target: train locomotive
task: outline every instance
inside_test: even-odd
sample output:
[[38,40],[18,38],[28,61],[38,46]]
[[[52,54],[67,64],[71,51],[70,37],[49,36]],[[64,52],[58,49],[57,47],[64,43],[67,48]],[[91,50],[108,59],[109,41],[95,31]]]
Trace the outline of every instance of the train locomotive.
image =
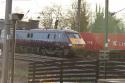
[[44,55],[49,55],[61,57],[67,57],[79,55],[82,55],[83,49],[85,45],[85,42],[77,31],[69,30],[65,30],[49,29],[35,29],[31,30],[16,30],[16,52],[23,53],[32,53]]

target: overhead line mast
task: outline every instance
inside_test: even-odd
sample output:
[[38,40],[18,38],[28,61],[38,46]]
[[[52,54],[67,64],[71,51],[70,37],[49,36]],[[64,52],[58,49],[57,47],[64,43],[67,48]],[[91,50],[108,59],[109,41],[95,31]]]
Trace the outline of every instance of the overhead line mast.
[[81,4],[81,0],[78,0],[78,4],[77,17],[77,26],[78,30],[77,28],[78,32],[80,32],[80,16]]
[[8,75],[9,71],[8,73],[9,69],[9,63],[10,53],[11,55],[10,50],[10,36],[11,38],[10,33],[10,24],[11,26],[9,16],[11,14],[12,8],[12,0],[6,0],[6,4],[5,17],[5,27],[3,28],[4,32],[3,35],[4,33],[3,42],[3,47],[2,58],[3,56],[2,61],[3,59],[2,64],[2,74],[1,83],[8,83],[8,79],[9,73]]

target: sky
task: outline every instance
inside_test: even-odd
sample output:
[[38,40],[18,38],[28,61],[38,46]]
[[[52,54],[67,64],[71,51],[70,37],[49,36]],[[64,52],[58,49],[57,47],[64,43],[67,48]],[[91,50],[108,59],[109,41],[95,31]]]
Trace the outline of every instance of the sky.
[[[74,0],[13,0],[13,8],[12,12],[15,13],[13,12],[23,13],[28,16],[31,17],[36,17],[34,16],[38,15],[38,13],[44,9],[44,7],[48,6],[52,6],[53,4],[60,5],[62,6],[64,10],[71,9],[72,7],[71,5],[72,1],[76,1]],[[125,8],[125,0],[109,0],[109,10],[112,12],[116,12],[124,8]],[[86,0],[90,9],[90,11],[94,12],[95,10],[96,4],[100,5],[100,6],[104,7],[105,0]],[[0,0],[0,18],[4,18],[5,12],[5,2],[7,1],[3,0]],[[124,18],[125,16],[125,10],[116,14],[118,15],[117,16],[121,18]],[[28,15],[27,12],[27,11],[29,11]]]

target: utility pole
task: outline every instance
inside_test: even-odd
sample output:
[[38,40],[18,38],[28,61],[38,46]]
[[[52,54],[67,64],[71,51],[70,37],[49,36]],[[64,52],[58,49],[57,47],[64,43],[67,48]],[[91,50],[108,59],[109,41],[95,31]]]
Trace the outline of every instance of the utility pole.
[[10,53],[9,54],[10,48],[10,24],[9,15],[11,14],[12,6],[12,0],[6,0],[6,4],[5,17],[5,26],[3,30],[4,30],[4,34],[3,32],[4,35],[3,40],[3,46],[2,59],[3,60],[2,63],[2,74],[1,83],[8,83],[8,77],[9,73],[8,75],[9,71],[8,73],[9,68],[8,65],[9,65],[9,61]]
[[108,47],[108,21],[109,9],[109,0],[105,0],[105,28],[104,41],[104,48],[107,49]]
[[108,19],[109,15],[108,17],[109,13],[109,0],[105,0],[105,28],[104,41],[104,59],[105,57],[104,61],[105,59],[104,64],[104,78],[106,79],[107,74],[106,70],[107,72],[107,61],[109,57],[108,53],[109,55],[108,44],[108,22],[109,20]]
[[78,0],[78,4],[77,17],[77,26],[78,30],[77,28],[78,32],[80,32],[80,16],[81,4],[81,0]]

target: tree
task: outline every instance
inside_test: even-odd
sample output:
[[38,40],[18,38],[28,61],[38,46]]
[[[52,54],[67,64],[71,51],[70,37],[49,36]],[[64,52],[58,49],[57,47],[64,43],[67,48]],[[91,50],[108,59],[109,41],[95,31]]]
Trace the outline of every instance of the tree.
[[[91,32],[98,32],[96,33],[100,32],[104,32],[105,30],[105,21],[103,8],[102,10],[101,8],[96,6],[96,16],[95,21],[91,26]],[[108,27],[108,32],[111,33],[119,33],[124,32],[124,25],[121,19],[116,18],[116,16],[112,16],[110,12],[109,14],[109,18],[108,16],[109,20]]]
[[[74,2],[73,5],[75,6],[73,10],[69,9],[71,10],[67,11],[67,12],[62,10],[61,6],[53,5],[55,6],[48,7],[44,9],[45,10],[41,12],[40,15],[41,19],[40,20],[41,25],[45,27],[46,28],[54,27],[55,22],[57,24],[56,20],[57,21],[58,19],[58,24],[57,28],[62,28],[69,27],[75,30],[78,30],[77,23],[76,18],[77,20],[77,13],[76,15],[77,11],[77,2]],[[81,17],[80,22],[80,32],[85,32],[89,30],[89,26],[88,28],[89,22],[89,14],[87,6],[87,2],[86,4],[85,0],[81,0],[80,19]]]
[[[88,24],[89,26],[89,13],[88,9],[89,9],[86,1],[85,0],[81,0],[80,14],[80,23],[79,24],[80,28],[80,32],[87,32],[89,29]],[[79,10],[77,9],[78,5],[77,2],[74,2],[73,5],[73,7],[76,9],[70,13],[71,15],[70,19],[72,20],[71,23],[73,29],[78,30],[78,22],[77,21],[78,17],[76,12]]]
[[56,5],[51,6],[53,7],[47,7],[40,13],[40,17],[37,18],[40,18],[40,24],[46,28],[53,28],[54,27],[53,22],[59,20],[59,19],[61,15],[61,7]]
[[45,10],[40,13],[40,17],[37,18],[40,18],[40,25],[41,25],[46,28],[51,28],[53,19],[52,20],[52,15],[54,11],[52,8],[45,7],[47,8],[43,9]]
[[82,5],[81,11],[79,12],[81,12],[80,17],[81,18],[80,21],[80,31],[83,32],[87,32],[89,29],[88,24],[89,26],[89,14],[87,6],[87,3],[83,0]]

